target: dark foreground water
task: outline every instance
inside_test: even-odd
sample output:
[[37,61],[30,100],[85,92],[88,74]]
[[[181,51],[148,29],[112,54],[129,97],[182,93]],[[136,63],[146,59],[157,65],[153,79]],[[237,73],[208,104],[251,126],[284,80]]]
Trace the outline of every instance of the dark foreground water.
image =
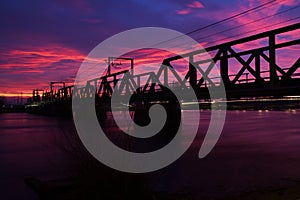
[[[268,112],[250,111],[228,111],[224,128],[219,141],[211,153],[203,159],[198,159],[198,152],[210,118],[209,111],[202,111],[199,133],[191,148],[180,159],[170,166],[156,172],[146,174],[142,179],[151,191],[173,194],[181,194],[189,196],[220,196],[234,194],[247,191],[283,187],[294,184],[300,180],[300,111],[272,111]],[[80,163],[80,157],[74,157],[68,139],[66,135],[74,132],[71,119],[60,119],[22,113],[1,113],[0,118],[0,199],[38,199],[38,196],[23,182],[27,178],[37,178],[43,180],[59,180],[77,175]],[[191,115],[189,124],[196,123]],[[113,192],[118,193],[119,188],[117,186]],[[190,134],[185,132],[181,134]]]

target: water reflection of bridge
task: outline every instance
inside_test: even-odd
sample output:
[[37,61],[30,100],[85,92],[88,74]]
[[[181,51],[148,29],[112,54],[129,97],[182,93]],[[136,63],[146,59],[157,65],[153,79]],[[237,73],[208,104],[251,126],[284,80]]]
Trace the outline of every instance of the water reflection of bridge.
[[[96,91],[96,99],[100,104],[109,102],[113,93],[117,91],[120,95],[125,94],[134,94],[136,99],[142,99],[146,101],[168,98],[169,92],[166,92],[166,86],[170,86],[175,90],[181,91],[193,89],[196,93],[198,99],[210,99],[209,88],[225,87],[227,98],[232,99],[247,97],[280,97],[290,95],[300,95],[300,73],[297,71],[300,65],[300,57],[296,55],[300,42],[300,38],[294,38],[287,35],[300,29],[300,23],[292,25],[254,35],[222,44],[210,47],[205,49],[213,59],[199,59],[205,52],[200,50],[168,58],[163,61],[157,72],[150,72],[138,74],[133,74],[133,60],[129,59],[131,63],[131,69],[117,72],[118,73],[111,73],[110,66],[108,66],[107,74],[101,77],[87,81],[86,86],[81,88],[73,88],[73,86],[64,86],[55,91],[51,88],[50,92],[43,92],[42,99],[36,90],[33,94],[32,102],[55,103],[61,102],[65,103],[70,102],[73,94],[79,98],[85,98],[89,96],[91,91]],[[278,60],[278,52],[283,50],[296,57],[296,60],[288,66],[280,66]],[[173,62],[188,59],[187,72],[183,78],[173,67]],[[246,45],[256,41],[261,41],[266,45],[245,50],[240,50],[239,45]],[[176,85],[172,85],[169,80],[171,76],[175,79]],[[211,73],[218,67],[219,73],[217,76]],[[233,74],[231,69],[239,69]]]

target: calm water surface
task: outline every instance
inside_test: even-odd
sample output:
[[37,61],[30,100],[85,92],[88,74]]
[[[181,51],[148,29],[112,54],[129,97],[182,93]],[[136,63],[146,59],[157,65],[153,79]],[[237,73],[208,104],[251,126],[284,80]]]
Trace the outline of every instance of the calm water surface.
[[[268,112],[248,111],[228,111],[224,128],[218,143],[210,154],[203,159],[198,159],[198,153],[209,122],[210,116],[208,111],[202,111],[201,116],[200,127],[195,141],[190,149],[178,160],[174,164],[156,172],[145,174],[147,184],[154,190],[176,193],[201,194],[205,196],[221,195],[263,188],[281,187],[300,181],[300,111],[272,111]],[[0,192],[2,199],[37,199],[37,195],[25,185],[24,179],[30,177],[46,180],[58,179],[70,176],[76,171],[76,160],[65,151],[61,136],[74,130],[71,119],[60,119],[22,113],[1,113],[0,121]],[[191,124],[196,123],[191,115],[189,120]]]

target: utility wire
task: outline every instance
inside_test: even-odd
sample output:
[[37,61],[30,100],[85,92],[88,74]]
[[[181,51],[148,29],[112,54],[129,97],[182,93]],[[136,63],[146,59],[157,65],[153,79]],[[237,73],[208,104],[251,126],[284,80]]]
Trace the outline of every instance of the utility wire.
[[[250,12],[252,12],[269,4],[276,2],[276,0],[272,0],[268,2],[267,2],[255,7],[242,12],[231,16],[222,20],[218,21],[202,27],[191,31],[186,33],[185,34],[185,35],[189,35],[193,33],[198,32],[211,27],[219,24],[230,20],[238,17]],[[153,45],[155,46],[171,41],[179,38],[184,36],[178,36],[173,38],[172,38],[168,40],[163,41],[156,44]]]
[[[258,28],[261,29],[272,27],[278,25],[283,24],[287,22],[293,21],[299,19],[300,19],[300,16],[290,19],[280,22],[265,26],[261,27]],[[259,29],[255,29],[253,30],[252,30],[242,33],[231,36],[224,39],[217,40],[213,41],[216,43],[217,42],[228,40],[228,39],[233,38],[239,36],[245,35],[249,33],[255,32]]]
[[[298,5],[298,6],[287,9],[272,15],[269,15],[259,19],[248,22],[244,24],[239,25],[225,30],[212,34],[204,37],[196,38],[195,40],[200,43],[203,42],[209,43],[211,44],[226,40],[229,38],[233,38],[237,36],[246,35],[243,33],[237,34],[233,36],[230,36],[224,39],[217,40],[211,41],[207,41],[209,42],[202,40],[205,39],[213,37],[211,36],[216,36],[239,28],[262,21],[267,19],[281,14],[286,13],[292,10],[300,8],[300,5]],[[181,44],[177,44],[169,47],[172,48],[177,47],[183,45]],[[297,17],[290,20],[284,21],[285,22],[286,22],[297,19]],[[270,26],[277,25],[278,25],[278,23],[276,24],[276,23],[266,27],[272,27]],[[256,27],[256,30],[261,29],[261,27]],[[246,32],[244,33],[250,33],[248,32],[250,31]]]

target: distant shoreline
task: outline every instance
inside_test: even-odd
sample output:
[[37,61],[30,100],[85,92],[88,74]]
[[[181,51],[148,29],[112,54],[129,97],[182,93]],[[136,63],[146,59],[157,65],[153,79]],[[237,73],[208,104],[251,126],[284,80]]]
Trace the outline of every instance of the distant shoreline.
[[[195,108],[195,104],[199,104],[199,110],[211,110],[212,108],[215,110],[224,110],[226,107],[226,110],[238,110],[249,111],[253,110],[258,111],[285,111],[290,110],[291,112],[295,112],[295,110],[300,109],[300,99],[263,99],[259,100],[242,100],[220,101],[212,102],[206,101],[202,102],[198,102],[182,103],[181,110],[191,110]],[[37,105],[35,112],[33,112],[27,109],[27,111],[23,105],[13,105],[15,106],[3,107],[0,111],[0,113],[17,113],[24,112],[37,114],[46,115],[57,116],[53,112],[52,114],[43,112],[43,107],[41,106],[39,110]],[[127,107],[120,107],[119,110],[127,110]],[[67,112],[71,114],[71,108]],[[61,111],[59,115],[64,115]],[[72,117],[70,115],[65,115],[68,116]]]

